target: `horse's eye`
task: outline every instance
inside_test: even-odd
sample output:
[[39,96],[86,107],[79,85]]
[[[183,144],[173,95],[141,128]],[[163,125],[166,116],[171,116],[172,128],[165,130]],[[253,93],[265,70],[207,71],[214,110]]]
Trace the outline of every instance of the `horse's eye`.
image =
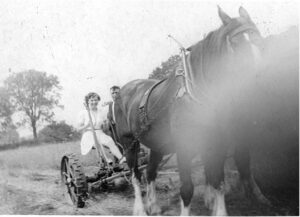
[[236,35],[232,37],[231,37],[230,41],[232,42],[230,43],[237,44],[241,43],[243,39],[243,35],[242,34],[238,34]]

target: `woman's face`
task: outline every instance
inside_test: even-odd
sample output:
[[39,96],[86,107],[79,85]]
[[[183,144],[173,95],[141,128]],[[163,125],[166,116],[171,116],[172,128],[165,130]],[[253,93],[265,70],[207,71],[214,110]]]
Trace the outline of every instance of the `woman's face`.
[[97,96],[95,96],[91,97],[88,101],[88,104],[89,108],[93,110],[93,109],[97,109],[97,106],[99,101]]

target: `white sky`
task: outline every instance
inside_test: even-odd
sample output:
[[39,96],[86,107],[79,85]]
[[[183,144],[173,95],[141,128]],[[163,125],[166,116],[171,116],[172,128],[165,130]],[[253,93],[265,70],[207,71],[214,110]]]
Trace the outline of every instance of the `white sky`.
[[219,27],[221,23],[217,13],[217,5],[220,5],[227,14],[233,17],[238,16],[238,8],[242,5],[248,12],[264,36],[281,32],[285,30],[292,25],[298,25],[298,5],[296,1],[252,1],[246,0],[224,1],[199,1],[186,0],[152,1],[148,0],[138,1],[101,0],[95,1],[89,0],[28,0],[24,1],[0,0],[0,81],[4,80],[9,74],[9,68],[14,72],[33,69],[57,75],[63,87],[61,102],[66,109],[56,111],[56,120],[65,120],[70,124],[75,124],[78,112],[82,109],[83,97],[87,92],[95,91],[101,95],[103,101],[110,100],[109,89],[112,85],[122,85],[131,80],[139,78],[147,78],[154,68],[170,56],[179,52],[176,44],[167,38],[168,34],[174,35],[184,46],[188,46],[202,39],[203,35]]

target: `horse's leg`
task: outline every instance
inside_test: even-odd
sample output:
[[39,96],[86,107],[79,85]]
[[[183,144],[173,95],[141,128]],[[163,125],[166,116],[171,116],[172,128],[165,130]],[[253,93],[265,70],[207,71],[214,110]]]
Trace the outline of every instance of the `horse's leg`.
[[136,141],[132,140],[131,143],[135,142],[135,144],[131,146],[127,151],[126,149],[126,158],[128,166],[132,172],[132,184],[134,189],[135,197],[133,212],[133,215],[138,216],[142,215],[146,215],[142,198],[141,189],[140,184],[141,186],[141,173],[138,168],[138,159],[139,143]]
[[181,149],[183,150],[177,151],[177,157],[179,173],[181,184],[180,190],[181,200],[181,216],[188,216],[190,213],[190,208],[191,200],[193,196],[194,186],[192,182],[191,175],[191,156],[188,152],[189,151]]
[[225,151],[223,146],[216,147],[209,147],[213,148],[204,154],[203,153],[203,158],[204,162],[206,179],[206,188],[204,196],[205,204],[208,208],[212,210],[212,215],[219,216],[226,216],[227,214],[225,202],[225,192],[224,173]]
[[250,155],[249,150],[247,147],[243,146],[237,146],[235,150],[234,157],[236,164],[238,170],[240,175],[240,179],[244,188],[246,196],[252,199],[256,199],[259,202],[267,205],[271,205],[270,201],[263,195],[254,178],[250,168]]
[[157,174],[157,169],[163,157],[163,155],[159,153],[152,150],[151,149],[149,162],[147,168],[147,208],[148,214],[152,215],[156,215],[161,213],[161,210],[157,203],[157,200],[155,186],[155,181]]

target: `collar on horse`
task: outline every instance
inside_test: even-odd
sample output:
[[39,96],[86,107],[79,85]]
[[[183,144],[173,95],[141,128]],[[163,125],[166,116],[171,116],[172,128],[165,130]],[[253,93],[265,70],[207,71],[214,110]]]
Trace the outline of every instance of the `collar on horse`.
[[191,51],[189,49],[185,49],[181,43],[176,40],[173,36],[169,35],[168,36],[176,42],[180,49],[181,58],[182,60],[183,70],[176,70],[176,77],[181,76],[183,79],[184,80],[182,85],[178,92],[177,97],[182,97],[185,93],[195,102],[200,103],[200,101],[195,96],[193,92],[193,88],[192,87],[193,83],[191,79],[193,77],[192,73],[192,69],[189,63],[189,68],[187,63],[189,60],[190,54],[187,52]]
[[184,81],[181,87],[178,92],[179,95],[176,96],[181,97],[186,93],[194,102],[200,103],[200,102],[193,92],[193,88],[192,87],[193,83],[191,79],[193,77],[192,73],[192,69],[189,63],[189,68],[187,64],[187,63],[189,60],[190,55],[187,50],[183,47],[180,47],[183,70],[177,70],[176,73],[176,77],[181,76],[182,76]]

